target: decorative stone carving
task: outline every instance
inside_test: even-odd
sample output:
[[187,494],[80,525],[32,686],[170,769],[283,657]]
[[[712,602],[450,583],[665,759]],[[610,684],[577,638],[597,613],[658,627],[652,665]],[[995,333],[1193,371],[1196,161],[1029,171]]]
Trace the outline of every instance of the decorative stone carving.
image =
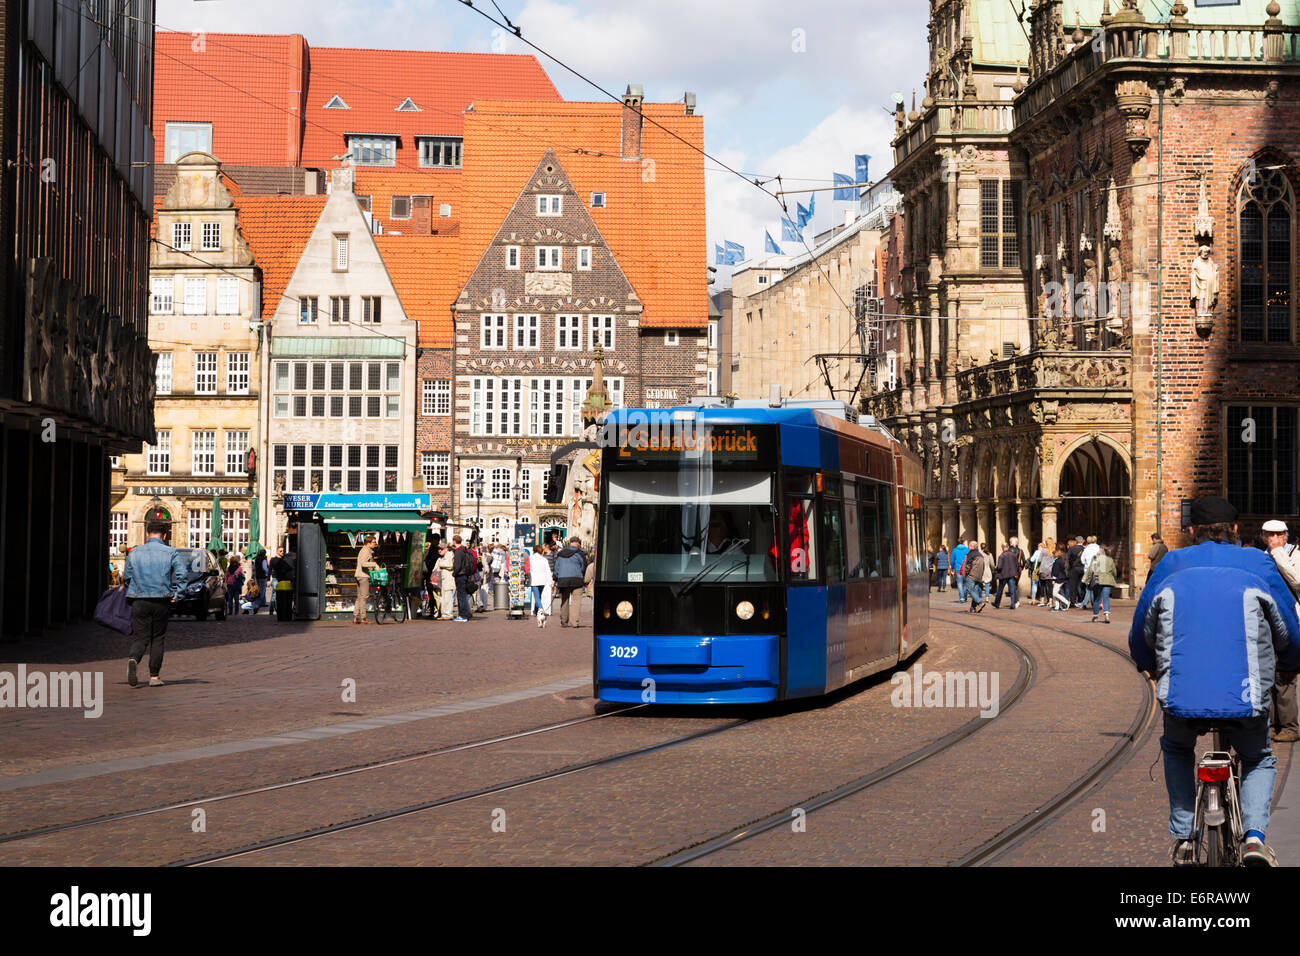
[[1198,209],[1194,224],[1194,234],[1197,239],[1208,241],[1213,239],[1215,223],[1208,206],[1207,185],[1208,176],[1203,173],[1200,178]]
[[1190,270],[1191,294],[1191,303],[1198,317],[1211,316],[1219,293],[1218,278],[1218,268],[1210,256],[1211,251],[1209,245],[1201,245],[1197,258],[1193,260]]
[[526,295],[572,295],[572,274],[564,272],[534,272],[525,274],[524,281],[524,291]]
[[1122,237],[1122,232],[1120,212],[1116,187],[1113,177],[1108,180],[1107,193],[1107,216],[1103,229],[1103,233],[1106,239],[1116,242],[1120,241]]
[[1148,132],[1148,121],[1151,109],[1151,90],[1144,80],[1125,80],[1117,83],[1115,90],[1117,104],[1120,112],[1125,118],[1125,138],[1135,159],[1143,157],[1150,142]]

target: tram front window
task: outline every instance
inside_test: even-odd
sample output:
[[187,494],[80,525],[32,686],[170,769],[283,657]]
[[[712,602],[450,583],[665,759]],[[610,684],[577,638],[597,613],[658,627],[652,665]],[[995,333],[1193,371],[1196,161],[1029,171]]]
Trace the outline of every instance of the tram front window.
[[602,516],[599,555],[601,578],[605,582],[697,584],[777,581],[777,575],[772,556],[775,530],[771,475],[687,467],[679,471],[613,471],[607,474],[607,512]]

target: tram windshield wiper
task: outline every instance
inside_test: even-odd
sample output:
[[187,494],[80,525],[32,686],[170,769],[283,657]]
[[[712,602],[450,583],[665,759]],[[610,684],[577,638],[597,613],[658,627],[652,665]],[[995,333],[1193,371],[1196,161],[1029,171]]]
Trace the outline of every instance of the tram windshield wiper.
[[[715,571],[722,566],[722,562],[718,561],[711,564],[706,564],[687,582],[675,592],[677,597],[682,597],[691,591],[711,571]],[[739,550],[749,543],[749,539],[735,539],[723,551],[718,553],[718,558],[736,554]],[[743,565],[748,566],[748,555],[741,554],[739,561],[733,563],[725,568],[724,575],[729,574]]]

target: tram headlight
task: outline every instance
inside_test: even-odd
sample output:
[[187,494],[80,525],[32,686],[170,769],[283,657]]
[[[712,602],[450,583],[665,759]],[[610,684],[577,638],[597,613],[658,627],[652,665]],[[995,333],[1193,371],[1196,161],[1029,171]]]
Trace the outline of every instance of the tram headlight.
[[633,606],[631,602],[625,600],[618,603],[616,607],[616,613],[619,618],[626,621],[632,617],[633,613]]
[[755,609],[753,604],[748,601],[741,601],[736,607],[735,612],[738,618],[742,620],[747,621],[753,617]]

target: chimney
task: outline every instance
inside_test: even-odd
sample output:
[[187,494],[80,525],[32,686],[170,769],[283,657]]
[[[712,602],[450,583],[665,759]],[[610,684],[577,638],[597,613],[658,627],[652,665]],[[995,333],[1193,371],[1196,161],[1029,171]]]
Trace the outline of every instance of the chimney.
[[685,115],[694,115],[696,107],[696,93],[687,90],[684,95],[684,105]]
[[331,178],[331,187],[332,191],[342,191],[351,193],[353,190],[353,168],[349,162],[345,162],[341,167],[333,171]]
[[431,197],[425,196],[413,196],[411,202],[411,233],[417,235],[428,235],[432,233],[432,218]]
[[622,159],[639,159],[641,155],[642,114],[641,110],[644,97],[642,84],[629,84],[622,98],[625,107],[622,113],[621,152]]

